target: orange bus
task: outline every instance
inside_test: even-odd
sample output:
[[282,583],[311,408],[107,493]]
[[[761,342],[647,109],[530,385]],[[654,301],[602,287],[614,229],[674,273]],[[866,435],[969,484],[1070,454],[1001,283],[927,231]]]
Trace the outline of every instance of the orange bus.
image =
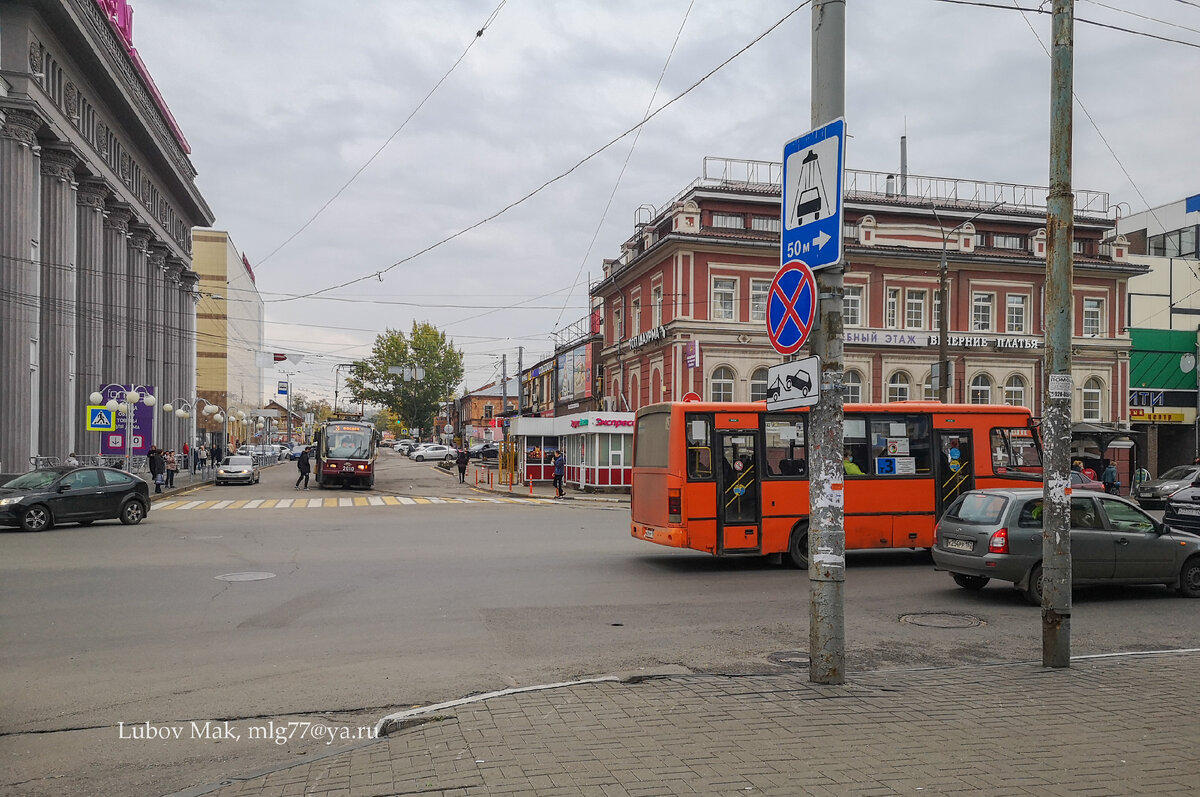
[[[808,467],[809,412],[804,408],[770,413],[764,401],[749,403],[708,402],[662,403],[641,408],[636,413],[631,492],[631,536],[661,545],[704,551],[719,556],[788,556],[794,565],[807,568],[809,497]],[[844,522],[847,549],[933,547],[935,523],[943,511],[960,493],[979,487],[1041,485],[1042,461],[1040,438],[1028,408],[1004,405],[968,405],[907,401],[882,404],[847,404],[844,410]]]

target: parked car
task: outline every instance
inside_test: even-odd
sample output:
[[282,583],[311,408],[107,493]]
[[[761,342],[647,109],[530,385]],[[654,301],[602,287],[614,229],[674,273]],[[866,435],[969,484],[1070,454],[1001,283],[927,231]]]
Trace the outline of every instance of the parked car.
[[1138,504],[1146,508],[1163,508],[1167,503],[1168,498],[1173,493],[1188,486],[1200,476],[1200,465],[1180,465],[1172,468],[1161,474],[1159,478],[1145,481],[1133,488],[1130,496],[1137,500]]
[[412,448],[416,445],[414,441],[410,439],[402,439],[395,442],[395,450],[402,454],[407,455]]
[[17,526],[26,531],[45,531],[62,522],[72,522],[86,526],[98,520],[119,519],[125,525],[136,525],[148,514],[150,507],[149,486],[144,480],[116,468],[59,466],[34,470],[21,475],[0,486],[0,525]]
[[409,458],[415,458],[415,454],[420,450],[435,444],[431,443],[417,443],[409,449],[408,454],[407,454]]
[[457,456],[457,452],[454,448],[443,445],[433,444],[422,447],[417,450],[412,457],[415,461],[420,462],[427,460],[448,460],[453,459]]
[[[1070,528],[1073,584],[1160,584],[1177,588],[1184,597],[1200,598],[1200,535],[1156,521],[1125,498],[1089,491],[1073,492],[1070,501]],[[992,579],[1011,582],[1035,605],[1040,605],[1042,581],[1042,489],[994,488],[970,491],[953,503],[938,522],[933,556],[936,570],[948,571],[961,588],[979,591]]]
[[1168,499],[1163,522],[1170,527],[1184,530],[1200,534],[1200,476],[1188,486],[1172,493]]
[[260,482],[261,472],[257,461],[253,456],[236,455],[225,458],[217,469],[215,477],[215,486],[236,483],[254,484]]
[[299,459],[302,453],[308,446],[308,444],[294,443],[290,448],[285,450],[284,456],[289,460],[295,460]]
[[1070,471],[1071,486],[1073,490],[1093,490],[1101,492],[1105,491],[1103,483],[1099,481],[1089,478],[1081,472],[1077,471]]
[[490,441],[472,446],[468,449],[468,454],[471,459],[478,459],[482,460],[497,459],[499,454],[499,446],[497,442]]

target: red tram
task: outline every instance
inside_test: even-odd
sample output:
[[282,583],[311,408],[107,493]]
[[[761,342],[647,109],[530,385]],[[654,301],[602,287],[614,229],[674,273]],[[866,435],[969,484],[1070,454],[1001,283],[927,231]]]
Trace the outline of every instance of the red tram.
[[372,423],[358,421],[330,420],[318,425],[314,433],[314,446],[316,450],[314,473],[318,486],[359,486],[369,488],[374,487],[377,447],[381,436]]

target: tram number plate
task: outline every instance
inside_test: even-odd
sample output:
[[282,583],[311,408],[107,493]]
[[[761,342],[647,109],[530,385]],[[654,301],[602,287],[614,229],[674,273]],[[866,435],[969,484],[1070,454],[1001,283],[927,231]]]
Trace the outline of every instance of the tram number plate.
[[945,539],[945,547],[949,549],[968,551],[972,550],[974,546],[972,541],[949,538]]
[[343,464],[343,472],[354,472],[354,465],[350,463]]

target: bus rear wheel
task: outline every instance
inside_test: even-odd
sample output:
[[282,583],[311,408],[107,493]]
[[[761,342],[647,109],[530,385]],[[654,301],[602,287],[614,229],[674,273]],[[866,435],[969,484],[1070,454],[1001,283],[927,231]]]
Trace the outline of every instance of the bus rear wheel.
[[801,522],[793,529],[789,541],[788,554],[793,566],[799,569],[808,569],[808,522]]

